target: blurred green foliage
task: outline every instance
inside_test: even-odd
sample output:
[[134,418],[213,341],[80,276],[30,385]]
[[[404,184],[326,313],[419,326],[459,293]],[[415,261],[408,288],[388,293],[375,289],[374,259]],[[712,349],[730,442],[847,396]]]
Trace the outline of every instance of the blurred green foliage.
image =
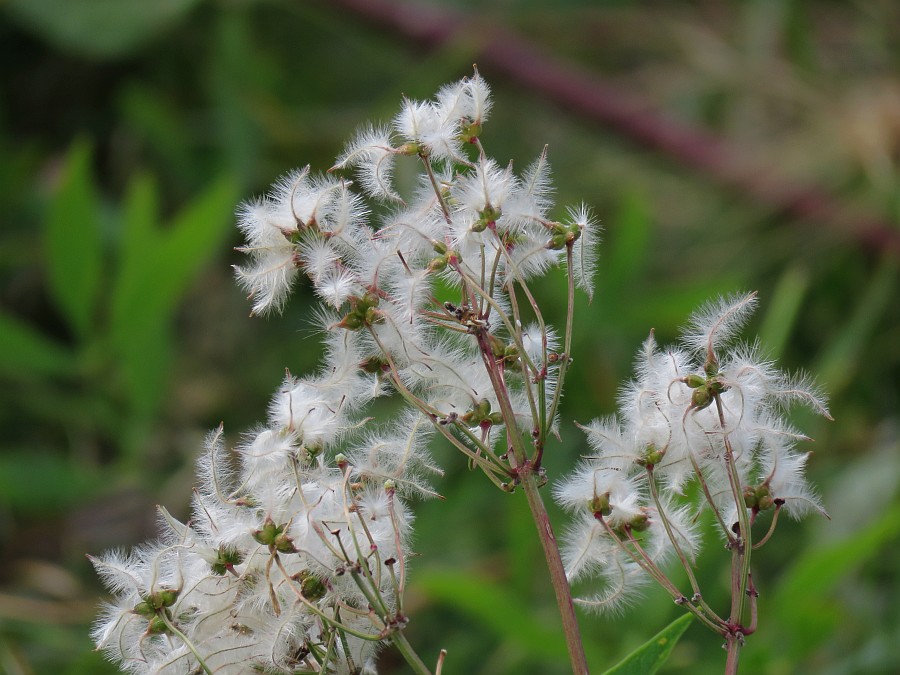
[[[287,367],[298,373],[316,367],[319,344],[308,323],[309,294],[302,289],[282,318],[255,321],[230,279],[233,207],[296,165],[327,167],[351,131],[366,120],[390,117],[401,93],[420,97],[469,72],[479,46],[465,35],[425,54],[321,1],[171,0],[152,2],[9,0],[0,6],[0,214],[0,423],[0,670],[14,674],[107,672],[86,635],[100,590],[82,555],[152,537],[154,501],[186,514],[196,450],[205,431],[223,419],[232,438],[264,416],[265,403]],[[754,325],[765,347],[789,367],[810,369],[833,397],[834,425],[798,415],[797,422],[817,440],[811,469],[833,521],[784,525],[753,565],[760,590],[761,626],[742,656],[748,672],[889,673],[900,663],[899,546],[900,305],[896,254],[873,255],[806,225],[781,221],[747,197],[726,192],[668,160],[652,156],[481,69],[497,93],[484,141],[492,154],[525,165],[549,142],[561,207],[586,200],[606,226],[596,298],[577,307],[574,368],[562,414],[581,422],[612,411],[617,388],[630,371],[633,351],[651,328],[666,342],[696,305],[717,294],[759,288],[763,310]],[[819,3],[802,0],[760,0],[715,8],[694,4],[665,7],[649,2],[477,3],[444,3],[518,30],[551,53],[602,74],[674,116],[720,134],[788,179],[824,183],[846,201],[896,222],[900,211],[900,48],[900,9],[891,2]],[[441,446],[435,450],[448,475],[437,487],[447,501],[424,503],[418,511],[410,640],[426,655],[448,648],[447,672],[565,673],[565,655],[537,544],[519,494],[507,498],[468,476],[460,459]],[[663,594],[651,593],[643,607],[616,617],[583,621],[590,658],[599,673],[680,615]],[[663,672],[721,673],[722,657],[716,638],[691,625]],[[568,422],[546,463],[556,477],[586,451],[579,433]],[[724,602],[723,560],[711,539],[701,572],[710,603]],[[560,322],[562,278],[539,289],[550,319]],[[395,655],[384,653],[383,672],[402,672]]]

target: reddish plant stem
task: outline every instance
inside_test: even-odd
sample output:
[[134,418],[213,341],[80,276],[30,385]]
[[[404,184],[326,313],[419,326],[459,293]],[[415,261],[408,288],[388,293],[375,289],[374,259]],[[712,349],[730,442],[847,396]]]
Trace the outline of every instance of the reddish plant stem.
[[804,185],[787,179],[772,167],[748,163],[740,149],[707,132],[678,121],[652,108],[645,100],[620,90],[601,77],[547,55],[530,39],[472,12],[467,15],[436,7],[395,0],[329,0],[328,6],[332,11],[342,9],[361,19],[428,49],[435,49],[454,40],[476,46],[478,63],[485,72],[500,73],[560,107],[607,127],[640,145],[667,156],[754,201],[774,215],[804,221],[810,226],[831,231],[836,242],[849,239],[870,253],[887,251],[900,255],[900,233],[885,219],[858,213],[828,191],[812,185]]
[[569,655],[574,675],[588,675],[589,671],[569,585],[555,535],[538,488],[539,477],[532,469],[530,461],[521,467],[519,473],[521,484],[526,496],[543,550],[558,605]]

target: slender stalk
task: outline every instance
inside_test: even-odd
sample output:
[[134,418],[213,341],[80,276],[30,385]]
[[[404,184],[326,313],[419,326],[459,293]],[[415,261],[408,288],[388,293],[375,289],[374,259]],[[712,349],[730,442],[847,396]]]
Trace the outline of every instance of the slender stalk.
[[572,668],[573,675],[588,675],[589,672],[570,588],[555,536],[544,504],[538,489],[538,477],[527,463],[520,474],[522,486],[526,496],[542,547],[556,597]]
[[727,434],[723,407],[719,396],[715,394],[714,398],[725,445],[725,457],[729,474],[729,480],[737,511],[739,531],[736,538],[732,543],[732,603],[729,621],[730,629],[726,636],[727,657],[726,662],[726,675],[737,675],[740,650],[743,644],[743,629],[742,620],[745,608],[750,571],[750,556],[752,549],[752,540],[747,509],[743,502],[740,479],[735,463],[736,458]]
[[401,654],[415,673],[418,675],[432,675],[432,671],[424,663],[409,643],[402,631],[396,630],[390,634],[389,639],[395,647]]
[[190,640],[168,617],[165,610],[156,614],[161,618],[167,629],[177,636],[188,648],[197,660],[203,671],[208,675],[214,675],[196,648]]
[[726,661],[725,675],[737,675],[738,671],[739,656],[739,652],[742,640],[736,635],[730,633],[725,635],[726,639],[727,658]]
[[757,542],[753,544],[752,549],[755,550],[760,548],[766,544],[774,532],[777,524],[779,515],[781,511],[781,505],[776,505],[770,526],[766,534]]
[[653,499],[668,537],[672,544],[678,558],[687,575],[694,594],[692,601],[697,602],[714,621],[721,624],[722,620],[712,608],[705,602],[691,564],[684,553],[673,530],[659,497],[655,479],[653,469],[648,467],[647,471],[650,490]]
[[[566,247],[567,259],[567,314],[564,344],[564,357],[560,364],[556,386],[550,409],[546,417],[545,426],[542,430],[541,449],[548,429],[553,422],[558,406],[569,364],[571,360],[571,344],[573,332],[574,310],[574,274],[572,268],[573,253],[571,242]],[[539,466],[541,457],[536,458]]]
[[433,171],[428,155],[420,154],[421,159],[427,175],[431,184],[440,206],[446,222],[450,224],[453,222],[448,208],[442,194]]

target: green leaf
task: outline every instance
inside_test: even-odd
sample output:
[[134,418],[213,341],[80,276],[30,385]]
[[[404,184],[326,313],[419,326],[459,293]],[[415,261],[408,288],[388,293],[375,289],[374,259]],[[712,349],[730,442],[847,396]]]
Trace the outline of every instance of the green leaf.
[[832,397],[836,397],[837,393],[851,382],[866,346],[888,309],[892,308],[896,297],[897,280],[900,264],[894,254],[887,253],[873,272],[866,288],[860,291],[859,299],[851,309],[850,318],[828,347],[814,371],[820,374],[818,379],[824,384]]
[[0,504],[33,514],[59,514],[60,510],[67,508],[97,490],[104,481],[101,477],[65,457],[27,449],[3,448],[0,452]]
[[802,267],[794,266],[785,271],[779,280],[771,300],[768,304],[768,309],[759,332],[760,340],[765,347],[771,358],[777,358],[781,356],[786,345],[804,298],[809,288],[809,273]]
[[131,184],[123,220],[120,264],[113,293],[110,332],[112,347],[120,357],[126,384],[136,411],[142,416],[150,415],[163,395],[171,351],[171,323],[180,302],[199,273],[212,257],[221,251],[223,241],[232,227],[232,213],[237,190],[232,180],[224,177],[214,183],[177,217],[169,227],[162,231],[156,226],[158,206],[155,183],[146,178],[138,178]]
[[159,160],[159,165],[166,167],[164,184],[169,188],[166,193],[170,199],[172,190],[180,197],[188,196],[196,186],[196,176],[198,168],[198,154],[194,146],[195,140],[181,116],[181,112],[171,100],[172,92],[162,87],[156,88],[132,82],[123,88],[118,101],[118,107],[126,124],[141,141],[146,150]]
[[233,229],[235,204],[237,200],[237,185],[231,177],[225,176],[220,178],[175,218],[165,234],[160,250],[162,266],[156,280],[161,311],[170,315],[197,275],[211,259],[222,252],[222,246]]
[[604,261],[602,266],[608,285],[619,288],[642,275],[650,243],[652,218],[646,198],[639,192],[632,190],[624,194],[617,206],[617,210],[607,230],[608,242],[603,251]]
[[45,229],[45,250],[50,290],[57,305],[78,336],[86,337],[90,332],[102,274],[102,247],[99,202],[91,174],[91,147],[86,141],[78,141],[72,146],[65,163],[59,188],[51,205]]
[[652,675],[665,663],[678,641],[691,623],[693,618],[691,614],[685,614],[677,619],[611,669],[605,671],[605,675]]
[[4,345],[0,351],[0,373],[7,375],[59,375],[71,372],[74,364],[73,354],[26,324],[11,316],[0,313],[0,344]]
[[127,55],[160,31],[186,14],[199,0],[67,0],[6,0],[4,10],[20,23],[54,45],[86,56],[106,58]]

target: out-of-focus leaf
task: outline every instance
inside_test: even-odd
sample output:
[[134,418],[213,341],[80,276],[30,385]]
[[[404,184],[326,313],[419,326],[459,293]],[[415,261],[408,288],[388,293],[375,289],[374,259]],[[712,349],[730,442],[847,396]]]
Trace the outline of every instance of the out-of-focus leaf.
[[605,675],[652,675],[665,664],[675,646],[694,618],[689,614],[685,614],[672,622],[665,628],[629,655],[621,662],[609,670],[605,671]]
[[71,353],[26,324],[8,315],[0,313],[0,373],[11,375],[57,375],[71,372],[73,365],[73,357]]
[[507,550],[511,587],[520,593],[528,593],[534,582],[535,573],[534,560],[541,556],[539,539],[534,536],[535,524],[528,510],[521,508],[523,504],[509,499],[506,503],[506,521],[504,529],[507,536]]
[[7,0],[3,5],[7,12],[25,26],[56,46],[87,56],[106,58],[122,56],[134,50],[155,34],[187,13],[200,0]]
[[197,154],[193,144],[195,140],[189,132],[183,118],[179,116],[179,111],[169,99],[167,91],[155,89],[141,84],[132,83],[120,94],[119,107],[126,122],[141,139],[148,152],[157,157],[166,169],[165,180],[168,187],[179,190],[179,194],[188,194],[196,185]]
[[129,338],[134,331],[129,324],[139,310],[147,287],[152,283],[151,277],[152,269],[158,263],[155,259],[159,236],[157,229],[158,215],[158,198],[155,182],[149,176],[138,176],[130,183],[122,217],[120,232],[118,268],[111,300],[111,330],[114,341]]
[[0,503],[32,513],[54,513],[66,508],[98,488],[100,480],[95,474],[86,472],[67,458],[57,455],[36,453],[29,449],[4,449],[0,454]]
[[777,358],[781,356],[788,339],[804,297],[809,287],[809,276],[805,269],[798,267],[790,267],[781,277],[774,291],[774,295],[768,303],[768,309],[759,332],[760,340],[765,347],[769,358]]
[[[416,578],[416,586],[430,597],[468,615],[530,657],[558,661],[567,660],[567,650],[563,633],[558,625],[546,625],[537,619],[531,607],[523,602],[509,589],[469,573],[432,571],[420,573]],[[589,661],[599,663],[603,656],[588,643],[585,648]]]
[[59,308],[79,336],[84,337],[89,333],[102,274],[102,247],[99,204],[91,173],[91,150],[88,142],[80,141],[73,145],[66,160],[59,189],[52,203],[46,224],[45,239],[45,251],[50,289]]
[[[230,172],[241,179],[245,183],[256,176],[261,148],[261,136],[258,123],[253,118],[250,109],[257,97],[258,82],[260,77],[264,78],[272,71],[259,56],[259,49],[240,11],[219,13],[214,27],[215,37],[215,53],[212,63],[212,74],[210,80],[211,93],[215,102],[216,126],[225,162]],[[257,65],[263,66],[258,75],[253,68]]]
[[232,177],[224,176],[216,181],[190,205],[178,215],[166,232],[160,248],[162,269],[156,270],[156,285],[161,311],[171,313],[198,273],[214,256],[221,252],[223,242],[232,230],[234,205],[238,199],[238,188]]
[[143,415],[151,414],[163,392],[169,359],[171,321],[179,302],[204,265],[222,248],[221,244],[231,227],[236,188],[230,179],[224,177],[213,184],[178,216],[169,227],[161,231],[157,227],[157,198],[155,184],[143,178],[132,183],[124,215],[121,248],[121,260],[112,300],[110,336],[113,347],[120,356],[127,386],[136,410]]
[[651,219],[646,198],[636,191],[631,191],[624,194],[618,205],[617,211],[606,228],[608,241],[603,250],[602,274],[606,284],[613,288],[621,287],[642,273],[649,247],[651,232]]
[[815,370],[818,374],[818,378],[827,388],[833,397],[850,381],[856,369],[856,363],[871,335],[896,296],[898,270],[900,263],[893,254],[887,254],[874,271],[868,284],[855,307],[850,309],[850,319],[826,350]]
[[783,580],[776,592],[772,594],[772,613],[785,625],[791,626],[791,644],[784,647],[801,651],[826,641],[845,617],[838,601],[830,592],[842,579],[863,562],[870,559],[883,547],[900,536],[900,505],[896,505],[875,522],[837,543],[820,549],[809,551],[802,556]]

